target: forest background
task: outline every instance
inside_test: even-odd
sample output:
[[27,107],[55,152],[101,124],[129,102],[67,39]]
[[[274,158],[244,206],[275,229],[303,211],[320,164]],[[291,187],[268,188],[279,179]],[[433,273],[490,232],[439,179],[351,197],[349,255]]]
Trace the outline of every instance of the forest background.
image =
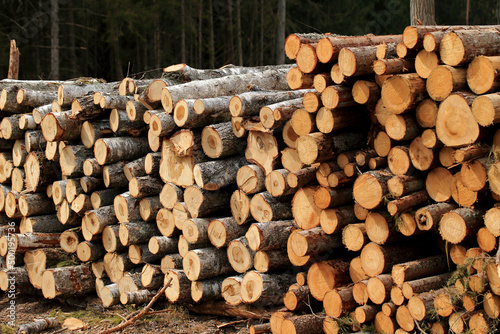
[[[222,0],[0,0],[0,78],[6,78],[8,67],[9,41],[14,38],[21,51],[19,79],[66,79],[84,76],[102,78],[108,81],[121,80],[124,76],[147,77],[158,77],[163,67],[181,62],[197,68],[214,68],[229,64],[252,66],[287,62],[282,51],[283,37],[291,33],[331,33],[343,35],[377,34],[400,34],[410,22],[410,0],[404,0]],[[500,0],[436,0],[435,5],[435,23],[442,25],[459,25],[500,24]]]

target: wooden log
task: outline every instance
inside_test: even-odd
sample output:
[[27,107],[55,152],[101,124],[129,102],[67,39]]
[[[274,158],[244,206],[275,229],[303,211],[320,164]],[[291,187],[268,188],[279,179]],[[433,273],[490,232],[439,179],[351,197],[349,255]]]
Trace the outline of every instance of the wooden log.
[[220,248],[228,246],[231,241],[240,237],[247,233],[248,228],[244,226],[239,225],[233,217],[229,217],[225,218],[216,219],[212,220],[208,226],[207,233],[210,241],[216,248]]
[[165,290],[165,294],[168,300],[172,303],[184,303],[192,301],[190,289],[191,285],[190,281],[187,277],[184,271],[179,269],[170,269],[165,275],[165,282],[170,282],[170,284]]
[[345,287],[343,288],[333,289],[327,292],[324,297],[323,302],[323,306],[327,315],[333,317],[337,318],[347,314],[353,311],[356,307],[356,303],[353,297],[352,287]]
[[388,110],[396,114],[400,114],[415,107],[425,98],[426,94],[425,81],[415,73],[411,73],[409,74],[402,74],[393,76],[385,81],[383,85],[381,94],[384,105]]
[[260,121],[265,128],[270,130],[278,128],[284,125],[287,121],[291,119],[293,114],[298,110],[303,107],[303,98],[298,98],[296,99],[288,100],[272,104],[262,107],[259,113],[259,117]]
[[144,155],[144,152],[148,152],[148,144],[146,138],[118,137],[113,138],[102,138],[97,140],[94,146],[94,152],[97,162],[102,165],[109,164],[123,160],[130,160],[135,159]]
[[263,171],[259,166],[255,165],[246,165],[239,168],[236,178],[236,182],[239,189],[247,194],[251,194],[260,192],[265,189],[265,175]]
[[398,141],[404,141],[411,140],[415,138],[420,134],[421,130],[413,114],[406,114],[400,115],[394,114],[387,117],[385,126],[387,135],[392,139]]
[[324,261],[315,263],[311,266],[308,272],[307,279],[309,288],[313,297],[321,301],[323,301],[325,295],[329,290],[342,285],[349,281],[350,277],[348,272],[349,268],[349,262],[339,259]]
[[348,250],[354,251],[358,251],[362,249],[364,245],[370,241],[366,232],[366,227],[364,223],[354,223],[346,226],[342,231],[342,242]]
[[128,246],[132,245],[141,244],[148,242],[152,236],[159,234],[156,224],[150,224],[143,222],[121,222],[119,229],[119,239],[123,246]]
[[294,196],[292,202],[292,213],[295,220],[298,226],[304,229],[312,228],[318,226],[320,222],[321,209],[314,204],[314,196],[316,189],[312,187],[305,187],[298,190]]
[[[256,85],[264,89],[284,90],[288,88],[286,80],[287,69],[268,70],[263,72],[252,73],[230,76],[222,78],[210,79],[204,83],[211,86],[200,85],[199,82],[194,82],[182,84],[171,87],[163,87],[161,94],[161,99],[162,105],[167,113],[171,113],[175,105],[179,100],[187,98],[205,98],[217,96],[232,95],[245,92],[248,85]],[[217,87],[216,91],[212,87]]]
[[486,228],[496,237],[500,236],[500,226],[498,222],[498,218],[500,213],[500,209],[497,207],[493,207],[488,210],[484,216],[484,223]]
[[387,185],[390,195],[397,198],[406,195],[411,194],[425,188],[425,180],[421,176],[417,175],[398,175],[400,176],[395,176],[388,180]]
[[257,303],[262,306],[271,305],[280,305],[282,302],[282,297],[288,287],[293,281],[295,275],[289,274],[265,274],[254,271],[250,271],[246,273],[241,282],[241,288],[240,292],[243,303]]
[[495,46],[495,41],[500,38],[496,30],[456,30],[458,31],[448,32],[442,39],[440,45],[440,56],[442,61],[446,64],[452,66],[458,66],[471,62],[477,55],[492,56],[497,55],[498,51]]
[[114,197],[124,192],[124,188],[111,188],[109,189],[100,190],[94,191],[91,195],[91,200],[92,206],[95,210],[96,209],[100,207],[110,205],[114,203]]
[[500,118],[498,115],[499,107],[499,99],[498,94],[495,93],[477,97],[472,104],[472,112],[475,119],[479,125],[484,126],[489,126],[498,123]]
[[442,238],[451,243],[456,244],[462,241],[466,238],[476,233],[484,222],[482,217],[485,212],[483,209],[459,208],[444,214],[439,223],[439,230]]
[[86,176],[101,177],[102,177],[103,168],[104,167],[99,164],[98,164],[96,159],[92,157],[92,159],[86,159],[83,165],[84,173]]
[[338,58],[338,62],[341,70],[344,75],[349,77],[354,76],[368,75],[373,73],[373,69],[372,65],[376,59],[376,54],[378,46],[363,46],[359,47],[345,47],[340,50]]
[[160,268],[161,266],[162,273],[166,274],[170,269],[181,269],[182,267],[182,257],[178,254],[168,254],[163,257],[161,261]]
[[[438,290],[446,285],[451,276],[451,273],[447,272],[437,275],[425,277],[419,279],[407,281],[403,283],[402,287],[402,291],[405,298],[409,300],[415,296],[419,294],[424,292],[431,291],[438,292],[432,295],[431,305],[435,295],[440,292]],[[422,313],[425,315],[425,312],[419,312]],[[417,320],[423,320],[422,318]]]
[[389,58],[381,59],[373,61],[373,71],[379,75],[398,74],[406,72],[410,72],[410,73],[415,71],[415,63],[409,60],[405,59]]
[[95,261],[100,259],[104,256],[105,252],[104,248],[102,243],[84,241],[79,243],[77,247],[76,252],[78,259],[83,262]]
[[498,65],[499,60],[498,56],[489,57],[481,55],[479,55],[470,63],[467,69],[467,82],[469,87],[474,93],[478,95],[488,93],[492,93],[497,90],[498,85],[497,80],[498,74]]
[[338,59],[339,52],[343,47],[352,46],[362,46],[377,45],[383,43],[397,43],[401,42],[401,35],[371,36],[367,35],[365,36],[359,36],[355,38],[348,38],[344,36],[327,36],[319,41],[316,47],[316,53],[319,61],[326,63],[333,62]]
[[44,149],[46,145],[46,141],[42,134],[41,130],[27,130],[25,134],[25,144],[26,150],[28,153],[32,151],[40,150]]
[[316,167],[308,167],[295,171],[291,172],[286,175],[286,183],[289,187],[298,189],[311,183],[315,179],[318,168]]
[[290,234],[296,227],[296,226],[293,220],[284,220],[282,221],[275,221],[255,223],[251,225],[245,235],[250,249],[254,251],[263,250],[271,250],[283,248],[286,244]]
[[95,290],[95,281],[89,265],[78,265],[76,266],[48,269],[43,273],[42,280],[42,291],[45,298],[52,299],[58,296],[79,295],[83,295]]
[[59,233],[64,231],[68,229],[68,226],[61,224],[56,215],[43,215],[41,216],[33,216],[22,219],[19,229],[19,233]]
[[223,187],[227,186],[236,182],[237,174],[239,169],[247,164],[246,160],[242,155],[219,160],[210,161],[194,165],[193,173],[196,184],[201,188],[205,190],[209,190],[213,191],[218,190]]
[[373,145],[375,150],[380,157],[387,157],[388,154],[393,144],[393,140],[389,137],[385,131],[378,131],[375,136],[375,138],[373,141]]
[[439,55],[435,52],[429,52],[425,50],[421,50],[416,54],[415,59],[415,70],[417,74],[421,77],[425,79],[429,78],[431,73],[435,68],[439,66],[440,62]]
[[434,201],[439,202],[444,202],[451,198],[451,185],[453,176],[449,170],[445,168],[441,167],[436,167],[429,172],[426,179],[426,189],[429,195]]
[[70,119],[71,111],[66,111],[58,113],[49,113],[44,116],[41,123],[41,127],[44,138],[48,141],[68,140],[77,139],[80,137],[83,121],[76,120]]
[[257,164],[261,168],[262,168],[266,175],[270,173],[273,170],[279,156],[278,146],[278,142],[276,138],[271,134],[264,133],[255,131],[250,131],[247,141],[247,147],[245,153],[245,157],[249,162]]
[[457,68],[446,65],[442,65],[433,69],[426,81],[427,92],[432,99],[436,101],[442,101],[454,91],[462,90],[468,87],[466,79],[467,71],[465,68]]
[[414,173],[414,168],[411,162],[409,154],[409,146],[395,146],[391,148],[387,157],[387,160],[390,171],[395,175],[401,175],[410,174]]
[[422,190],[412,194],[390,201],[387,205],[387,209],[389,213],[393,216],[400,213],[407,211],[428,201],[429,196],[426,190]]
[[55,209],[53,202],[46,194],[42,193],[36,193],[32,194],[22,194],[19,196],[18,203],[20,213],[24,216],[33,216],[54,213]]
[[140,214],[139,205],[140,199],[134,198],[128,191],[119,195],[115,196],[114,201],[114,208],[116,217],[119,222],[131,222],[136,221],[140,219]]
[[155,177],[149,176],[142,176],[140,177],[133,177],[129,182],[129,191],[132,196],[136,198],[140,198],[157,195],[161,192],[163,186],[160,179]]
[[206,248],[190,250],[183,258],[183,268],[188,279],[192,281],[201,280],[217,276],[234,272],[234,271],[226,255],[226,250],[224,249]]
[[296,149],[290,148],[286,148],[282,151],[281,162],[283,166],[283,167],[291,172],[297,171],[303,168],[304,168],[304,164],[301,162],[297,152]]
[[401,285],[405,282],[440,274],[448,271],[448,267],[446,263],[444,255],[438,255],[430,257],[412,261],[395,265],[392,269],[392,274],[393,280],[395,284]]
[[342,231],[348,224],[353,224],[358,221],[355,215],[353,206],[348,205],[330,209],[326,209],[321,212],[320,217],[320,223],[321,227],[326,233],[331,234],[338,233]]
[[144,156],[129,162],[124,165],[124,173],[127,178],[128,181],[135,177],[141,177],[146,175],[144,168],[145,164],[145,156]]
[[97,117],[105,111],[100,107],[99,102],[94,104],[94,94],[89,94],[80,96],[74,98],[71,103],[71,115],[72,119],[83,120],[81,121],[92,119]]
[[197,218],[226,209],[230,199],[231,193],[227,190],[221,189],[217,192],[213,192],[201,189],[195,186],[190,186],[185,190],[184,195],[184,199],[188,210],[190,214],[193,218]]
[[146,197],[141,199],[139,206],[140,213],[142,220],[147,221],[145,222],[150,222],[156,219],[156,216],[159,210],[164,207],[161,204],[158,196],[152,196],[150,197]]
[[323,209],[332,208],[345,205],[352,204],[353,200],[352,195],[352,188],[348,187],[344,188],[334,188],[334,189],[322,187],[318,187],[314,195],[314,202],[318,208]]
[[364,139],[362,139],[363,136],[357,132],[344,132],[336,134],[332,136],[328,136],[320,132],[316,132],[300,137],[297,142],[297,150],[300,160],[305,164],[312,164],[318,162],[322,162],[330,160],[338,153],[360,148]]
[[399,306],[396,312],[396,320],[398,324],[401,328],[407,332],[411,332],[415,327],[414,319],[412,317],[406,305],[403,305]]
[[83,237],[79,229],[71,229],[65,231],[61,233],[60,238],[59,236],[60,243],[59,243],[61,248],[68,253],[72,253],[76,252],[77,247],[79,243],[83,241]]
[[275,220],[287,219],[292,218],[292,214],[291,210],[292,205],[290,202],[291,196],[274,197],[267,192],[262,192],[253,196],[250,202],[250,211],[253,218],[259,222],[267,222]]
[[237,276],[230,276],[224,279],[221,286],[221,290],[222,296],[225,300],[227,304],[235,306],[241,304],[242,300],[240,294],[241,282],[243,278],[243,275],[239,275]]
[[357,104],[354,100],[352,93],[352,89],[350,87],[341,85],[333,85],[325,88],[325,89],[321,94],[321,101],[324,107],[330,109],[351,107],[357,105]]
[[247,239],[243,236],[231,241],[228,245],[227,250],[227,257],[231,266],[233,270],[239,273],[245,273],[253,267],[253,260],[256,252],[249,248]]
[[377,171],[370,171],[363,174],[355,181],[353,188],[353,194],[355,201],[365,208],[372,209],[379,207],[382,203],[383,198],[388,194],[387,182],[393,175],[387,170],[381,170]]
[[290,235],[292,247],[292,250],[296,255],[301,257],[321,253],[341,247],[342,243],[342,237],[339,235],[333,235],[327,234],[323,231],[321,227],[317,227],[309,230],[300,231],[291,235]]
[[43,153],[37,151],[33,151],[28,154],[25,165],[26,189],[31,192],[39,192],[46,189],[44,188],[52,183],[55,178],[56,180],[56,170],[52,167],[52,163],[44,157]]
[[369,299],[376,305],[382,305],[384,302],[389,300],[391,288],[392,288],[393,284],[392,278],[390,274],[377,275],[379,276],[369,278],[367,284],[367,290]]
[[[366,115],[366,110],[349,108],[349,113],[346,108],[342,109],[336,109],[332,110],[325,107],[321,107],[317,113],[315,120],[317,129],[321,132],[326,134],[340,130],[349,127],[356,125],[361,125],[364,123],[360,120]],[[297,134],[304,135],[313,131],[312,127],[310,132],[309,127],[299,121],[299,128],[303,127],[307,130],[300,133],[300,131],[296,131]],[[292,123],[294,120],[292,117]]]
[[437,117],[438,107],[436,102],[430,99],[423,99],[419,104],[416,109],[416,119],[420,126],[424,128],[431,128],[435,126],[436,118]]

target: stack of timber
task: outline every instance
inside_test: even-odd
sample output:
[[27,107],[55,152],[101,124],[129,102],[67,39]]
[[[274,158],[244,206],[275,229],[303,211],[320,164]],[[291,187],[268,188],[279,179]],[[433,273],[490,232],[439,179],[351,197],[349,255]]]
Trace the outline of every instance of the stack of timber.
[[263,319],[266,323],[250,328],[255,333],[331,333],[366,330],[372,325],[379,333],[448,332],[486,333],[496,326],[500,313],[500,270],[494,255],[498,248],[500,212],[500,136],[496,124],[500,122],[500,31],[498,26],[409,26],[402,35],[342,37],[330,35],[292,34],[285,41],[285,52],[294,65],[251,68],[229,66],[216,70],[197,70],[183,64],[166,67],[163,79],[137,80],[127,78],[118,83],[84,82],[0,82],[4,89],[0,97],[1,121],[0,188],[1,230],[0,255],[6,268],[0,271],[0,288],[7,291],[9,274],[16,273],[18,288],[52,298],[96,292],[105,306],[147,303],[164,284],[166,302],[186,305],[191,311]]

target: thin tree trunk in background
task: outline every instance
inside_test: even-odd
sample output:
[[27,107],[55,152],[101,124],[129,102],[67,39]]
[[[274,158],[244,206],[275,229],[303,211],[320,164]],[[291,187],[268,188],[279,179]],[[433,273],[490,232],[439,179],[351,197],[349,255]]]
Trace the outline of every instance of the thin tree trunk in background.
[[435,25],[435,0],[411,0],[410,5],[411,25],[416,25],[420,24],[425,25]]
[[76,77],[78,76],[78,65],[76,61],[77,59],[76,53],[75,30],[74,7],[73,0],[69,0],[69,33],[70,55],[70,69],[71,77],[75,78]]
[[227,0],[226,3],[226,10],[227,14],[226,21],[226,58],[225,63],[231,63],[233,62],[235,57],[234,50],[234,44],[233,27],[232,4],[232,0]]
[[241,17],[241,0],[236,0],[236,16],[237,42],[238,62],[238,66],[243,66],[243,57],[242,38]]
[[265,9],[264,4],[264,0],[260,0],[260,11],[261,9],[260,16],[260,50],[259,65],[264,65],[264,11]]
[[466,25],[469,25],[469,18],[470,4],[470,0],[467,0],[466,13]]
[[198,29],[198,68],[203,68],[202,63],[202,56],[203,44],[202,33],[203,13],[203,0],[200,0],[199,5]]
[[182,0],[181,3],[181,61],[182,63],[186,63],[186,42],[185,23],[185,0]]
[[55,80],[59,79],[59,67],[60,63],[59,58],[59,5],[58,0],[51,0],[51,15],[50,13],[51,19],[51,72],[50,77]]
[[276,52],[276,64],[285,64],[285,55],[284,48],[285,38],[286,16],[286,0],[279,0],[278,5],[278,24],[277,29]]
[[209,20],[209,67],[211,68],[215,68],[215,54],[214,37],[214,33],[213,12],[213,7],[212,0],[208,0],[209,4],[209,14],[208,12]]

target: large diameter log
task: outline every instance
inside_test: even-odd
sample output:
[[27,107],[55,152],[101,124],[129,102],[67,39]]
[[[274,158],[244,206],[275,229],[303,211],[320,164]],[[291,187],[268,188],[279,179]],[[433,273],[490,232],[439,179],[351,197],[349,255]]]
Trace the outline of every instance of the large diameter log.
[[454,91],[465,89],[467,85],[466,80],[466,68],[456,68],[446,65],[442,65],[433,69],[426,82],[427,91],[432,99],[436,101],[442,101]]
[[220,160],[215,160],[196,164],[193,169],[193,173],[196,184],[201,188],[205,190],[215,191],[221,188],[232,184],[236,182],[237,174],[239,169],[247,164],[246,159],[242,156],[236,156]]
[[382,87],[382,92],[381,94],[384,105],[388,110],[396,114],[401,114],[408,110],[416,107],[420,101],[426,97],[426,92],[425,81],[415,73],[395,75],[385,81]]
[[146,138],[118,137],[113,138],[102,138],[96,141],[94,148],[94,153],[98,163],[102,165],[109,164],[123,160],[132,160],[143,156],[145,152],[149,151],[149,146]]
[[279,69],[275,70],[269,70],[258,73],[251,73],[240,75],[233,75],[222,78],[211,79],[203,81],[203,85],[200,85],[200,82],[192,82],[169,87],[162,88],[161,99],[162,105],[167,113],[171,113],[175,105],[179,100],[189,98],[205,98],[219,96],[224,96],[233,95],[247,91],[248,85],[260,87],[264,89],[280,90],[284,90],[288,89],[288,85],[286,81],[286,75],[289,69]]
[[469,93],[465,94],[459,94],[455,93],[446,98],[440,105],[439,108],[436,121],[436,132],[439,139],[442,142],[447,146],[454,147],[469,145],[475,142],[479,135],[479,126],[475,119],[470,106],[475,97],[475,95]]
[[446,64],[452,66],[459,66],[471,62],[475,57],[480,55],[489,56],[494,56],[499,54],[499,50],[497,46],[500,39],[500,35],[497,30],[457,30],[446,34],[442,39],[440,45],[440,56],[442,61]]
[[89,264],[84,264],[75,266],[48,269],[43,273],[42,280],[42,291],[45,298],[52,299],[58,296],[73,296],[84,295],[95,290],[95,280]]
[[474,235],[484,223],[483,216],[486,210],[477,208],[474,209],[470,208],[458,208],[443,215],[439,223],[439,231],[444,240],[454,244],[459,243],[468,237]]
[[349,270],[349,262],[341,259],[337,259],[333,260],[325,261],[315,263],[311,266],[308,272],[307,279],[308,284],[312,296],[318,300],[323,301],[325,294],[329,291],[336,287],[342,286],[350,281]]
[[305,164],[312,164],[316,162],[321,162],[331,160],[335,155],[339,153],[356,149],[364,146],[365,136],[358,132],[345,132],[336,134],[332,136],[328,136],[320,132],[316,132],[300,137],[297,142],[297,150],[300,160]]
[[192,281],[201,280],[221,275],[230,273],[234,271],[227,257],[225,249],[205,248],[200,248],[202,249],[191,250],[183,257],[183,268],[188,279]]

